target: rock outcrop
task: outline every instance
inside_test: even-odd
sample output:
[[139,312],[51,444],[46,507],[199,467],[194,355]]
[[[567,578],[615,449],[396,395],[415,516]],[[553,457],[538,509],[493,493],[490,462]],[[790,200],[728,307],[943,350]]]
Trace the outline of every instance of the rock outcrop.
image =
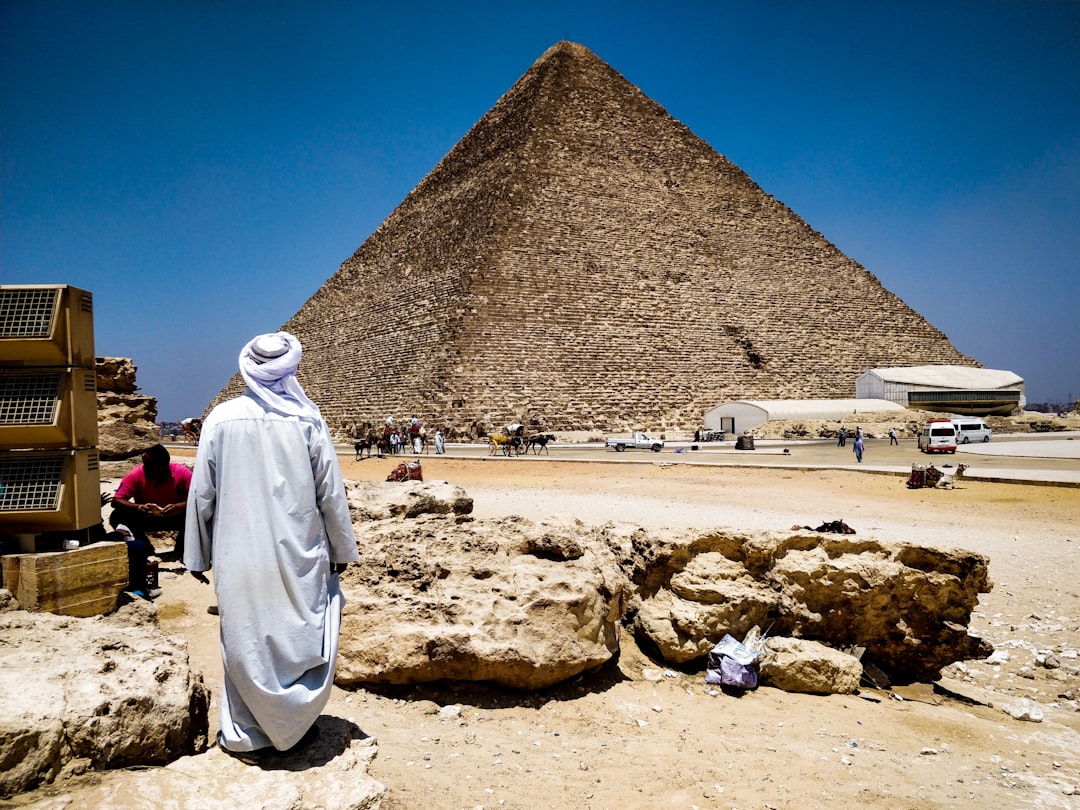
[[364,482],[349,482],[347,489],[351,515],[354,521],[369,521],[393,518],[415,518],[425,514],[438,515],[469,515],[473,508],[473,501],[462,488],[443,481],[420,482],[416,481],[400,482]]
[[259,808],[263,810],[378,810],[386,793],[386,787],[368,776],[366,771],[378,750],[375,739],[366,735],[352,722],[324,715],[316,722],[321,731],[318,739],[298,754],[278,758],[262,767],[255,767],[236,760],[215,747],[198,756],[185,756],[164,767],[131,772],[103,774],[96,788],[78,794],[83,806],[101,810],[128,810],[132,808],[170,808],[174,810],[235,810],[239,808]]
[[161,441],[160,431],[156,424],[157,414],[157,398],[137,394],[138,387],[135,383],[136,367],[129,358],[96,357],[96,375],[98,422],[98,449],[101,460],[130,458],[139,455],[153,445]]
[[[662,534],[630,526],[538,523],[516,518],[478,522],[451,515],[452,487],[444,500],[432,499],[432,516],[406,522],[399,516],[357,525],[363,560],[342,578],[348,601],[343,623],[338,682],[418,683],[443,679],[484,680],[519,689],[541,689],[603,664],[617,652],[617,625],[624,622],[657,658],[676,665],[702,660],[725,632],[741,639],[754,625],[767,629],[768,635],[819,641],[835,649],[864,646],[866,658],[899,681],[932,678],[947,664],[988,652],[966,629],[979,595],[990,590],[986,557],[971,553],[814,534]],[[398,503],[411,501],[409,493],[446,484],[387,485]]]
[[970,552],[801,533],[795,535],[718,533],[671,538],[655,537],[639,530],[619,537],[620,558],[637,586],[631,622],[636,632],[667,661],[681,663],[701,659],[725,632],[741,639],[755,624],[772,636],[789,636],[818,640],[838,648],[865,646],[866,657],[898,680],[932,679],[947,664],[984,652],[979,641],[967,635],[968,620],[980,594],[990,591],[987,557]]
[[341,578],[347,601],[343,620],[336,682],[343,685],[366,682],[407,684],[449,679],[487,681],[518,689],[541,689],[603,664],[618,651],[618,629],[629,594],[629,582],[602,539],[583,525],[566,526],[535,524],[518,518],[460,522],[451,518],[426,517],[405,525],[389,521],[357,527],[362,559]]
[[[474,521],[468,495],[443,481],[348,486],[362,558],[341,577],[346,596],[337,669],[338,685],[423,683],[444,680],[485,681],[520,690],[543,689],[602,666],[618,654],[620,634],[630,628],[657,660],[693,666],[727,633],[742,639],[755,625],[767,633],[769,650],[762,663],[762,682],[793,691],[846,692],[857,687],[861,664],[838,650],[864,646],[864,657],[897,680],[931,678],[946,664],[989,652],[965,631],[979,594],[990,590],[986,558],[980,554],[804,532],[777,534],[654,532],[628,525],[533,522],[515,517]],[[22,611],[0,590],[0,668],[11,687],[0,691],[0,797],[27,791],[60,775],[136,765],[169,765],[122,780],[103,777],[92,806],[263,807],[377,808],[384,788],[362,773],[376,749],[351,722],[323,716],[319,743],[263,772],[207,747],[207,693],[200,674],[191,672],[184,646],[160,634],[153,604],[133,602],[112,616],[82,619]]]
[[0,797],[27,791],[64,773],[138,765],[161,764],[207,749],[209,695],[199,674],[191,671],[185,646],[158,631],[152,605],[138,601],[108,617],[78,618],[13,610],[0,613],[0,671],[5,672],[5,686],[0,692]]

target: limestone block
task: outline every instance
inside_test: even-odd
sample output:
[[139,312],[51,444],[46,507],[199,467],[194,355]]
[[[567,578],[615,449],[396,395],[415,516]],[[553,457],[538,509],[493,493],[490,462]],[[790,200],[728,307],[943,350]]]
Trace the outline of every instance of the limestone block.
[[3,587],[10,591],[23,609],[83,617],[116,611],[119,594],[127,588],[129,581],[127,550],[124,543],[100,542],[66,551],[5,555],[2,559]]
[[618,651],[618,628],[628,596],[629,583],[602,542],[593,541],[584,527],[532,523],[519,518],[461,523],[453,518],[425,517],[405,525],[390,521],[357,525],[361,560],[341,578],[346,597],[336,680],[340,684],[374,682],[407,684],[449,679],[488,681],[519,689],[541,689],[603,664]]
[[75,762],[97,769],[159,764],[206,749],[209,696],[198,673],[191,671],[185,646],[159,632],[150,603],[138,602],[121,610],[113,617],[76,618],[17,610],[0,613],[0,670],[8,687],[0,691],[0,797],[24,792],[49,781]]
[[759,660],[759,672],[762,682],[788,692],[820,694],[851,694],[858,690],[862,674],[862,664],[854,657],[815,641],[782,637],[772,637],[767,640]]

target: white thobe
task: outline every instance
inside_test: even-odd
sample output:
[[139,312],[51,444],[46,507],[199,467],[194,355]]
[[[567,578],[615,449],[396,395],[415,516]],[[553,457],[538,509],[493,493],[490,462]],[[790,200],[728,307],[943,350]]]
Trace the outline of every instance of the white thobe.
[[316,720],[331,695],[343,599],[336,574],[330,573],[330,564],[357,560],[358,551],[336,452],[322,419],[282,415],[269,409],[261,400],[247,394],[217,406],[204,422],[188,502],[184,564],[191,572],[213,570],[220,620],[220,642],[225,675],[220,707],[222,742],[232,751],[248,751],[270,746],[284,750],[296,744]]

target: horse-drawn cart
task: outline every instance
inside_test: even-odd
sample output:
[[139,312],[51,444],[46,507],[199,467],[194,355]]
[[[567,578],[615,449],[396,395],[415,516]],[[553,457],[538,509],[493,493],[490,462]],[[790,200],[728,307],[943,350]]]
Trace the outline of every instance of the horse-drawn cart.
[[527,454],[530,450],[535,454],[545,453],[550,454],[548,450],[548,444],[554,442],[556,438],[554,434],[546,433],[536,434],[525,437],[524,432],[524,426],[516,423],[507,426],[504,433],[488,434],[489,455],[497,455],[514,456]]
[[524,425],[515,423],[507,426],[504,433],[488,434],[489,444],[489,455],[496,455],[501,454],[506,456],[521,455],[525,453],[528,445],[524,437]]

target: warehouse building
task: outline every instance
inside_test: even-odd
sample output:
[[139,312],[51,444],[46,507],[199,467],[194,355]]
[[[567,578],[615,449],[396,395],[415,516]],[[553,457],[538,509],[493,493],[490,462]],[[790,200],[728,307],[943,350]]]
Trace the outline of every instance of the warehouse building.
[[911,409],[976,416],[1005,415],[1023,410],[1026,403],[1023,379],[1010,371],[949,365],[917,366],[870,369],[856,380],[856,397],[860,399],[886,400]]
[[895,411],[904,411],[904,406],[882,399],[863,399],[752,400],[739,400],[722,404],[706,412],[704,418],[705,429],[713,431],[721,431],[732,434],[744,432],[766,422],[799,420],[814,421],[837,421],[849,419],[860,413]]

